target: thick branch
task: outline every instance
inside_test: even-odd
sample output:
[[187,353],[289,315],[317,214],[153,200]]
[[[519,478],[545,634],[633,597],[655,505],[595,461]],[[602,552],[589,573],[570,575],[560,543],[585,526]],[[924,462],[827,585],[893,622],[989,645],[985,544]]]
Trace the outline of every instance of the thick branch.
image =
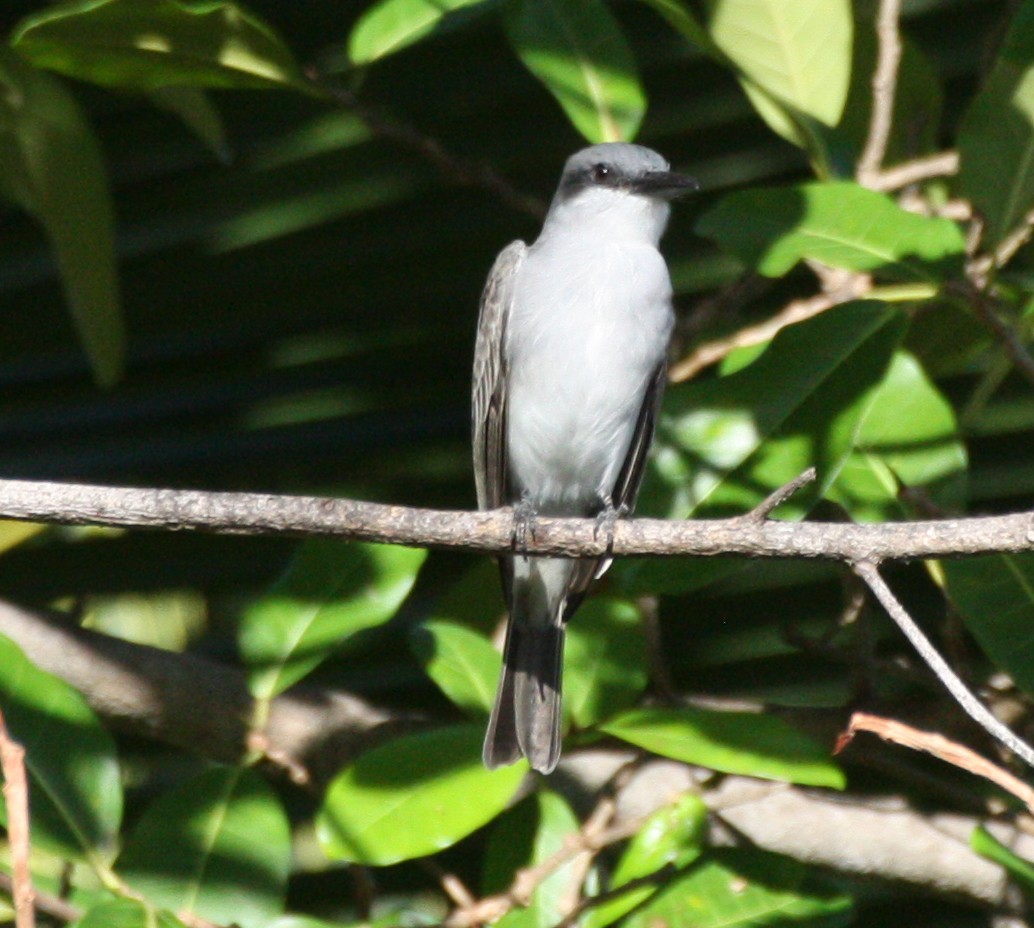
[[179,654],[121,640],[72,625],[58,616],[39,613],[0,601],[0,633],[14,641],[37,666],[60,677],[83,694],[93,709],[121,727],[224,762],[235,763],[259,745],[272,762],[315,783],[325,780],[341,765],[404,722],[350,694],[300,687],[273,699],[261,733],[250,728],[255,705],[242,671],[189,654]]
[[[0,479],[0,518],[71,524],[85,524],[237,534],[280,534],[318,536],[498,554],[512,548],[513,517],[508,508],[487,512],[444,511],[317,497],[110,487]],[[614,527],[612,553],[621,556],[730,556],[827,559],[878,564],[884,560],[945,557],[1034,550],[1034,514],[1027,512],[999,516],[863,525],[836,523],[758,521],[748,517],[682,521],[649,519],[619,520]],[[595,520],[539,517],[527,542],[528,554],[597,557],[607,554],[608,540],[599,534]]]

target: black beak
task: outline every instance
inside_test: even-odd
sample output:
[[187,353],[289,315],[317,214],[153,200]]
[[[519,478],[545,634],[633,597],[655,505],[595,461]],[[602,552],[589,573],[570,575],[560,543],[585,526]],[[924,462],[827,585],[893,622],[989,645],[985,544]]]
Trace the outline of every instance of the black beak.
[[699,184],[695,179],[685,175],[670,171],[652,171],[634,180],[631,186],[635,192],[666,199],[674,199],[699,189]]

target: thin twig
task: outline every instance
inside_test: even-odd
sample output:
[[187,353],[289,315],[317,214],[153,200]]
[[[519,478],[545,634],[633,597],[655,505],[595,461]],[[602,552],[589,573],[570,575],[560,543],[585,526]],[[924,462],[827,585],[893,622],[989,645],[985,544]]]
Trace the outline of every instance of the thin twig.
[[869,179],[868,186],[878,191],[891,192],[934,178],[952,176],[958,173],[960,161],[958,152],[952,150],[914,159],[880,171],[879,174]]
[[[987,294],[977,287],[962,287],[962,295],[967,298],[977,318],[986,326],[999,342],[1018,371],[1029,383],[1034,384],[1034,359],[1028,351],[1018,332],[999,315]],[[951,288],[959,292],[958,286]]]
[[873,100],[866,142],[858,163],[857,176],[859,183],[868,186],[879,174],[886,152],[892,124],[898,74],[901,56],[901,41],[898,27],[902,0],[880,0],[876,22],[878,45],[877,65],[872,80]]
[[[37,889],[34,896],[34,906],[37,911],[60,921],[67,922],[76,921],[84,916],[83,910],[67,901],[59,896],[46,893]],[[13,897],[14,889],[14,879],[6,873],[0,873],[0,890]]]
[[838,739],[835,752],[839,753],[847,746],[858,731],[869,731],[883,740],[928,753],[939,759],[983,778],[995,784],[1021,801],[1030,813],[1034,814],[1034,788],[969,748],[938,733],[923,731],[896,720],[856,711],[852,716],[846,730]]
[[817,472],[814,467],[810,467],[792,480],[775,490],[753,509],[744,515],[739,517],[742,521],[756,523],[766,521],[774,510],[788,500],[806,486],[814,482],[817,478]]
[[845,276],[835,288],[808,298],[793,301],[767,320],[751,326],[744,327],[727,337],[699,345],[686,357],[672,365],[669,371],[669,382],[680,383],[692,379],[703,369],[718,363],[738,348],[749,347],[770,341],[783,328],[807,320],[843,303],[860,297],[872,287],[871,277],[860,274],[851,274]]
[[552,928],[572,928],[586,911],[599,907],[639,889],[646,887],[655,889],[673,877],[677,871],[675,865],[669,863],[661,867],[656,871],[628,881],[617,887],[583,899]]
[[1034,769],[1034,749],[998,720],[979,700],[951,668],[897,599],[882,578],[875,563],[862,561],[854,564],[853,569],[864,581],[934,673],[964,711],[986,731],[1008,748]]
[[30,865],[30,840],[28,786],[25,765],[25,748],[10,736],[2,711],[0,711],[0,766],[4,779],[3,793],[7,815],[7,829],[12,864],[13,886],[12,896],[15,910],[16,928],[34,928],[35,922],[34,893]]
[[308,76],[330,99],[359,116],[373,134],[409,148],[414,151],[452,181],[460,185],[478,187],[492,193],[508,206],[533,218],[540,219],[545,215],[546,207],[541,200],[520,191],[497,171],[488,165],[466,161],[451,153],[442,142],[388,115],[380,109],[362,100],[351,90],[328,82],[314,69],[310,69]]

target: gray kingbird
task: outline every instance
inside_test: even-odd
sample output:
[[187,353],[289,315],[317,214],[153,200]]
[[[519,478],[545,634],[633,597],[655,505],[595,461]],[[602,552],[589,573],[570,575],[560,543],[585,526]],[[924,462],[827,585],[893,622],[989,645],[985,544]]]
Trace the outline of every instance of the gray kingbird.
[[[668,346],[673,323],[672,292],[668,269],[657,247],[670,214],[669,200],[697,186],[693,180],[672,171],[660,154],[635,144],[605,143],[581,150],[568,160],[537,240],[530,246],[516,240],[498,254],[481,299],[473,372],[473,454],[479,508],[515,507],[516,528],[533,526],[534,515],[595,517],[609,522],[634,507],[665,384]],[[509,616],[501,676],[482,754],[488,768],[514,762],[523,754],[538,771],[552,772],[560,757],[560,703],[564,626],[610,560],[529,557],[518,554],[499,557]]]

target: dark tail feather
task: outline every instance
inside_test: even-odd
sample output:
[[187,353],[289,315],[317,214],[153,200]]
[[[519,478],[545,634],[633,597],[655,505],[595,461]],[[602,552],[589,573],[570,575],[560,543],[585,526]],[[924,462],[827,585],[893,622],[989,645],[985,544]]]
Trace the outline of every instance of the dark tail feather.
[[502,673],[484,744],[483,759],[488,768],[514,763],[522,754],[527,757],[533,769],[547,774],[555,768],[560,757],[561,683],[565,629],[562,623],[547,625],[532,625],[521,617],[511,615],[507,631]]

